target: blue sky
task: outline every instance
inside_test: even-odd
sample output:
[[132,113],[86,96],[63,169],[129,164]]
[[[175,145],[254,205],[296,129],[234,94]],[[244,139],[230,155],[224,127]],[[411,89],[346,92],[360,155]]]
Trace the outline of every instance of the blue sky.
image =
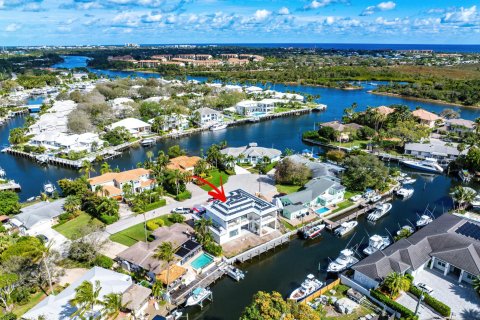
[[51,45],[149,43],[300,43],[304,42],[327,43],[399,43],[480,44],[480,2],[469,0],[389,0],[385,1],[355,0],[275,0],[269,1],[249,0],[58,0],[0,0],[0,45]]

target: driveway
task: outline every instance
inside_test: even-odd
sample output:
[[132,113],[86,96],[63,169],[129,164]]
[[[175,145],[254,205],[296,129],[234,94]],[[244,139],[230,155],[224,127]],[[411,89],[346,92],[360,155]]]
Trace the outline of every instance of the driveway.
[[472,286],[466,283],[459,284],[457,280],[451,276],[444,277],[440,271],[434,270],[427,269],[423,270],[420,270],[415,277],[415,283],[422,282],[433,288],[432,296],[451,307],[453,319],[463,319],[467,320],[480,319],[480,298],[475,292]]
[[[415,298],[406,293],[402,293],[400,297],[395,300],[397,302],[406,307],[410,310],[414,312],[415,312],[417,304],[418,304],[418,300]],[[443,318],[442,317],[431,310],[422,303],[419,309],[418,316],[419,314],[419,319],[424,320],[439,319]]]

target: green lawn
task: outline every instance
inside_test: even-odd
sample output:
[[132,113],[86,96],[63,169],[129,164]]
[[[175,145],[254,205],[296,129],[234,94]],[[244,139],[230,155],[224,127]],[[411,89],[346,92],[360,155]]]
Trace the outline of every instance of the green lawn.
[[[217,187],[220,186],[220,176],[222,179],[222,183],[225,184],[228,180],[229,176],[227,172],[221,171],[217,170],[219,169],[214,169],[209,172],[209,176],[206,180],[211,183]],[[204,190],[209,191],[213,189],[208,185],[206,184],[200,187]]]
[[337,146],[343,147],[347,148],[358,147],[362,149],[366,148],[366,147],[369,142],[369,140],[352,140],[354,141],[345,142],[339,143],[341,142],[331,142],[332,145]]
[[296,192],[301,188],[302,188],[302,186],[286,185],[276,184],[277,191],[280,193],[284,193],[288,194]]
[[351,200],[347,199],[337,204],[337,208],[331,213],[335,213],[337,212],[353,205],[354,204]]
[[[145,241],[144,222],[138,224],[119,232],[114,234],[109,237],[111,241],[113,241],[130,247],[139,241]],[[173,223],[167,218],[170,216],[167,215],[152,219],[151,220],[161,219],[165,222],[165,226],[169,226]],[[147,230],[147,236],[151,234],[151,231]]]
[[102,227],[103,223],[97,219],[93,219],[86,213],[82,212],[79,216],[71,220],[59,225],[54,226],[53,229],[60,233],[69,239],[73,239],[81,228],[91,223]]
[[362,194],[360,192],[352,191],[346,191],[344,197],[345,199],[349,199],[354,196],[358,194]]

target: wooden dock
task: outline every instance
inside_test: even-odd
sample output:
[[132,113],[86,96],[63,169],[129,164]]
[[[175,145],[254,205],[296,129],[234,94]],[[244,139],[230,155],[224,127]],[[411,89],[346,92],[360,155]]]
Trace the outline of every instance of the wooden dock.
[[21,185],[12,180],[11,180],[4,183],[0,183],[0,191],[5,191],[7,190],[14,191],[18,192],[21,191]]

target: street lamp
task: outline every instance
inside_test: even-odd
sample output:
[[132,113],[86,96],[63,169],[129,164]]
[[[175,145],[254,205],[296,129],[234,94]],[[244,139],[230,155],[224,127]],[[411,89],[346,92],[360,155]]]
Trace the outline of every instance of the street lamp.
[[424,288],[422,287],[420,287],[421,291],[421,294],[416,307],[415,314],[414,313],[415,317],[418,313],[421,303],[424,298]]

